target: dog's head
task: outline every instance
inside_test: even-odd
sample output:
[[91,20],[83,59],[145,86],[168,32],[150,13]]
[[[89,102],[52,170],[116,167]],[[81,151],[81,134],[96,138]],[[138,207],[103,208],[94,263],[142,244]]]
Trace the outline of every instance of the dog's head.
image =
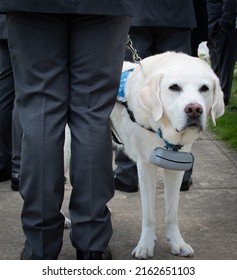
[[150,125],[154,127],[157,123],[166,130],[167,136],[178,133],[184,135],[191,132],[194,135],[205,128],[208,116],[210,116],[214,125],[216,119],[224,114],[224,110],[223,93],[220,87],[218,78],[207,63],[198,58],[195,58],[184,54],[167,52],[163,54],[147,58],[142,63],[143,81],[143,85],[138,95],[138,102],[141,108],[150,116],[146,118],[149,119]]

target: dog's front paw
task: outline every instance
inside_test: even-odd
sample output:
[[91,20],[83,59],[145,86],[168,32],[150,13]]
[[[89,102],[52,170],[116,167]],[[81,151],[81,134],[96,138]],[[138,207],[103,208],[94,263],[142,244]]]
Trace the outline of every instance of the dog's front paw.
[[154,255],[154,250],[156,242],[157,242],[156,237],[154,238],[149,239],[145,240],[145,239],[139,241],[138,245],[135,248],[132,252],[132,256],[137,259],[141,259],[152,258]]
[[191,257],[194,255],[194,251],[190,245],[185,242],[180,232],[178,227],[170,227],[167,232],[167,239],[170,245],[172,254],[184,257]]
[[175,255],[178,255],[184,257],[192,257],[194,255],[194,251],[190,245],[186,243],[182,240],[174,242],[175,241],[168,240],[170,244],[171,248],[171,253]]

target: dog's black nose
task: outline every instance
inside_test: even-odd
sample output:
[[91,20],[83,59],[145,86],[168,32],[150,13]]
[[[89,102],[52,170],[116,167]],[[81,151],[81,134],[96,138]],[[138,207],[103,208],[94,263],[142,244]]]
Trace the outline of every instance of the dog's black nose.
[[185,108],[184,110],[186,114],[187,114],[189,118],[193,119],[197,119],[202,115],[203,111],[203,107],[198,103],[189,103]]

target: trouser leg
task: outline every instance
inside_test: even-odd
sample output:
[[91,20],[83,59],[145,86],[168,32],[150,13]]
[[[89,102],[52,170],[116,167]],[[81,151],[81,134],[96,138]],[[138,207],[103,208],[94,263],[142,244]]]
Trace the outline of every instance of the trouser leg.
[[234,66],[236,61],[237,43],[237,32],[235,28],[226,32],[220,29],[214,38],[208,44],[209,48],[211,63],[212,68],[219,78],[220,80],[221,87],[223,91],[224,95],[224,99],[225,105],[228,105],[231,93],[231,89],[233,77]]
[[232,83],[233,79],[234,65],[235,67],[237,48],[237,31],[236,29],[232,29],[225,33],[225,42],[221,53],[219,69],[220,69],[220,80],[222,89],[224,93],[224,99],[225,105],[228,105],[230,100]]
[[[138,56],[142,58],[142,59],[147,57],[153,55],[152,52],[153,38],[151,33],[150,32],[149,27],[131,27],[129,31],[129,34],[132,41],[133,47],[137,52]],[[127,61],[135,62],[133,60],[133,55],[130,49],[126,49],[125,58],[126,62]]]
[[191,29],[187,28],[177,28],[159,27],[155,28],[155,26],[153,29],[154,35],[153,54],[157,54],[166,52],[167,51],[171,51],[182,52],[190,55],[191,53]]
[[69,79],[67,70],[68,64],[68,27],[67,20],[62,16],[33,14],[23,14],[7,14],[7,20],[9,35],[9,45],[11,53],[15,81],[16,99],[16,107],[23,133],[22,140],[21,168],[20,192],[24,201],[21,218],[26,239],[25,250],[27,257],[33,259],[56,259],[61,249],[64,224],[64,218],[60,211],[63,199],[64,189],[64,175],[63,156],[64,130],[67,119],[69,93]]
[[0,40],[0,170],[11,170],[12,141],[12,114],[14,99],[14,87],[12,67],[7,42],[7,40]]
[[129,158],[122,150],[116,150],[115,153],[115,163],[117,166],[114,172],[117,178],[125,184],[129,186],[137,186],[138,184],[138,180],[137,167],[136,163]]
[[21,153],[22,131],[21,125],[20,123],[18,114],[15,106],[13,110],[12,117],[12,159],[12,169],[15,173],[20,174]]
[[109,242],[112,232],[110,213],[106,204],[113,196],[114,192],[114,187],[112,165],[112,153],[111,130],[109,123],[109,117],[115,102],[118,90],[125,49],[125,45],[130,21],[128,17],[84,16],[86,17],[75,16],[72,20],[71,47],[70,51],[71,55],[70,68],[72,72],[70,103],[69,125],[71,132],[71,162],[70,173],[71,183],[73,187],[70,202],[70,214],[72,222],[71,240],[73,244],[77,249],[85,251],[104,251]]

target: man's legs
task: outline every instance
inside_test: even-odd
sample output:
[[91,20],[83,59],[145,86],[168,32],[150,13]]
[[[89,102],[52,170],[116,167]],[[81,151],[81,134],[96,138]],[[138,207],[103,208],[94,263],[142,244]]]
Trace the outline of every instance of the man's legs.
[[64,130],[67,119],[69,93],[68,59],[68,29],[67,18],[61,16],[18,14],[9,14],[7,18],[9,37],[9,43],[12,59],[16,90],[16,107],[23,133],[22,141],[20,193],[24,201],[22,212],[22,224],[26,239],[25,246],[25,255],[31,259],[56,259],[61,249],[64,224],[64,218],[60,211],[64,193],[64,171],[63,158]]
[[9,51],[8,49],[7,40],[0,40],[0,181],[4,181],[10,179],[11,175],[11,170],[12,166],[11,162],[12,150],[12,114],[14,98],[14,86],[12,69]]
[[232,30],[226,31],[220,29],[214,38],[208,43],[212,68],[219,78],[220,80],[221,87],[224,93],[224,99],[225,105],[228,105],[231,93],[231,89],[233,77],[234,66],[236,61],[237,45],[237,30],[233,28]]

